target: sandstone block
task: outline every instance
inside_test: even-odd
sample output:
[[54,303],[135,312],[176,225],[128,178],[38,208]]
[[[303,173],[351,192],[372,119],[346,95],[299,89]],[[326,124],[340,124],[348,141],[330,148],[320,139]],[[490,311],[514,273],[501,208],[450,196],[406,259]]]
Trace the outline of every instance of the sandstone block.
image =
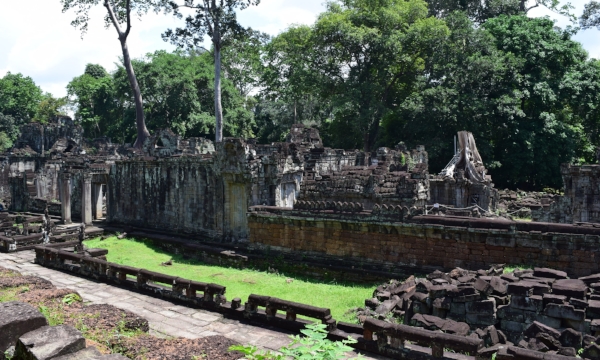
[[559,279],[567,279],[567,273],[563,271],[546,268],[541,268],[536,267],[534,270],[533,275],[537,277],[541,277]]
[[17,343],[15,351],[15,357],[26,360],[41,360],[52,359],[59,356],[75,353],[85,348],[85,340],[80,332],[71,326],[65,325],[59,326],[45,326],[33,331],[27,333],[20,337]]
[[570,347],[578,349],[581,348],[583,338],[582,333],[572,329],[566,329],[562,331],[559,340],[563,347]]
[[0,303],[0,354],[3,354],[5,350],[12,346],[14,346],[19,338],[26,333],[44,326],[48,325],[46,318],[34,307],[26,303],[14,302]]
[[562,279],[556,281],[552,286],[552,293],[559,295],[564,295],[568,297],[574,297],[580,299],[584,299],[587,292],[587,287],[585,283],[581,280],[575,279]]
[[586,310],[586,314],[587,318],[594,319],[600,319],[600,301],[596,300],[589,300],[588,303],[588,307]]
[[585,312],[582,310],[576,310],[573,306],[569,305],[549,304],[544,308],[544,314],[551,317],[563,319],[568,319],[578,321],[583,321],[585,318]]
[[513,295],[511,298],[510,306],[514,308],[527,311],[540,312],[544,309],[543,302],[543,298],[537,295],[533,295],[528,297]]

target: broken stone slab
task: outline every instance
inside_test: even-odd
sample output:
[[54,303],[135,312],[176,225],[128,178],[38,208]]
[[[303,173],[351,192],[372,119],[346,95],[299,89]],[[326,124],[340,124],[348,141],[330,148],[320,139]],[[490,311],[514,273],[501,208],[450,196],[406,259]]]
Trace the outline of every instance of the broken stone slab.
[[451,305],[452,303],[451,298],[445,297],[443,298],[438,298],[434,300],[432,305],[434,309],[438,309],[451,310]]
[[39,310],[26,303],[14,301],[12,302],[0,303],[0,354],[3,354],[9,347],[14,346],[18,339],[23,335],[31,331],[49,325],[46,319]]
[[583,339],[582,333],[572,329],[566,329],[562,331],[562,332],[558,340],[559,340],[563,347],[572,347],[578,349],[582,347],[582,343]]
[[544,309],[542,296],[534,295],[528,297],[513,295],[510,301],[510,306],[516,309],[535,312],[540,312]]
[[567,297],[563,295],[549,294],[544,294],[543,297],[543,305],[545,306],[550,303],[559,304],[566,304],[567,300]]
[[491,359],[495,353],[497,353],[503,350],[506,350],[506,345],[502,344],[495,344],[495,345],[478,350],[477,357],[477,358],[484,359]]
[[523,322],[524,320],[524,314],[523,310],[517,309],[512,307],[508,305],[501,305],[503,306],[498,306],[497,311],[497,315],[499,319],[510,321],[519,322]]
[[485,334],[483,338],[484,342],[487,346],[492,346],[497,344],[500,343],[500,340],[498,332],[495,326],[493,325],[489,325],[485,330]]
[[470,302],[465,304],[466,314],[495,314],[496,312],[495,299],[488,299],[486,300]]
[[581,355],[582,358],[585,358],[595,360],[600,359],[600,346],[594,343],[592,343],[592,344],[586,347]]
[[561,280],[557,280],[552,286],[552,293],[559,295],[564,295],[568,297],[574,297],[580,299],[585,299],[586,294],[588,289],[586,285],[582,280],[576,279],[563,279]]
[[583,277],[580,277],[579,280],[583,281],[585,284],[589,286],[590,285],[593,283],[600,283],[600,272],[599,274],[595,274]]
[[578,321],[584,321],[585,317],[585,312],[582,310],[576,310],[573,306],[569,305],[549,304],[544,308],[544,314],[551,317],[563,319],[568,319]]
[[497,323],[497,318],[495,314],[483,314],[471,313],[467,313],[465,317],[467,323],[474,326],[481,327],[485,326],[494,325]]
[[545,284],[529,281],[525,281],[523,280],[516,283],[509,283],[507,287],[507,294],[510,295],[523,296],[525,297],[533,295],[542,295],[550,292],[550,286]]
[[507,274],[503,274],[499,277],[502,279],[508,282],[509,283],[518,282],[520,279],[512,274],[513,273],[509,273]]
[[377,314],[384,315],[388,313],[393,310],[396,306],[398,302],[398,300],[386,300],[376,307],[375,311]]
[[365,299],[365,307],[372,309],[376,309],[381,303],[377,298],[372,298],[370,299]]
[[572,297],[572,298],[569,299],[569,304],[575,307],[576,309],[585,310],[588,308],[588,302],[585,300],[580,299]]
[[535,319],[537,321],[545,325],[556,329],[561,327],[561,319],[559,319],[547,316],[542,314],[538,314]]
[[526,348],[530,350],[538,352],[542,352],[544,353],[550,350],[552,348],[550,348],[542,341],[536,338],[533,338],[528,340],[527,343]]
[[490,284],[484,280],[480,278],[478,278],[473,284],[473,286],[476,290],[485,295],[491,295],[493,291],[494,290]]
[[545,334],[557,340],[558,340],[561,334],[558,330],[554,329],[539,322],[535,321],[530,325],[523,331],[523,335],[527,338],[536,338],[540,334]]
[[564,347],[560,349],[559,349],[557,353],[559,355],[567,356],[572,357],[576,357],[577,355],[577,351],[575,348],[569,347]]
[[506,295],[509,282],[498,277],[495,276],[491,278],[490,283],[490,284],[493,289],[493,294],[501,296]]
[[586,310],[586,314],[587,318],[592,319],[600,319],[600,301],[596,300],[589,300],[588,302],[588,306]]
[[19,358],[37,360],[43,360],[52,359],[59,356],[75,353],[85,348],[85,340],[80,332],[72,326],[63,325],[57,326],[45,326],[25,334],[18,339],[15,351],[15,357]]
[[540,268],[536,267],[535,269],[534,267],[533,275],[537,277],[547,278],[560,279],[567,279],[568,277],[566,272],[558,270],[556,270],[548,268]]
[[446,333],[454,334],[462,336],[466,336],[469,332],[470,329],[468,324],[462,323],[447,319],[443,319],[435,316],[423,314],[415,314],[411,320],[411,325],[422,327],[429,330],[441,330]]
[[432,285],[429,289],[429,297],[433,299],[441,298],[445,297],[447,293],[452,291],[452,290],[457,287],[453,285]]
[[475,282],[476,278],[474,275],[464,275],[466,276],[462,276],[457,279],[459,283],[470,283]]

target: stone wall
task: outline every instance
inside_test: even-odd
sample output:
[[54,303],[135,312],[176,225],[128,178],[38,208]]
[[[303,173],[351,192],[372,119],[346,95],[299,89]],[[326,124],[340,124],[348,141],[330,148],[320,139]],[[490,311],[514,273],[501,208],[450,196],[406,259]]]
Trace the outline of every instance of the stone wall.
[[600,266],[596,260],[600,255],[600,228],[542,223],[531,223],[481,219],[428,216],[417,216],[406,222],[395,221],[390,217],[377,216],[367,211],[352,215],[322,212],[317,215],[314,210],[306,213],[277,209],[254,208],[249,215],[250,242],[255,247],[285,252],[293,252],[299,256],[316,257],[324,261],[328,258],[338,260],[342,259],[357,266],[364,264],[378,267],[383,271],[397,272],[404,268],[435,269],[451,269],[457,267],[476,269],[495,263],[549,267],[562,269],[578,276],[583,276],[600,271]]
[[195,233],[217,238],[223,231],[223,210],[222,206],[223,188],[222,183],[213,172],[212,159],[205,159],[194,157],[183,157],[181,158],[169,158],[151,161],[141,160],[129,160],[120,162],[113,166],[108,186],[107,202],[108,206],[108,221],[115,223],[152,229],[159,229],[185,233]]

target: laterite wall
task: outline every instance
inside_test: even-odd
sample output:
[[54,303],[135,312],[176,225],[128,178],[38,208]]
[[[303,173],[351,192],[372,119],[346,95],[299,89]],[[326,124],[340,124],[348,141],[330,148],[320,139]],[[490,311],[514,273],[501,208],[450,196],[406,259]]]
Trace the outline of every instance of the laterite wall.
[[412,223],[392,222],[381,222],[360,214],[345,218],[340,215],[338,219],[315,216],[309,217],[299,216],[292,211],[282,211],[274,213],[255,211],[249,214],[250,242],[255,247],[295,253],[299,256],[316,257],[322,261],[328,258],[337,260],[344,259],[347,263],[359,266],[363,264],[380,265],[382,270],[409,267],[425,269],[431,267],[449,269],[457,267],[472,269],[484,268],[497,263],[549,267],[566,271],[575,276],[584,276],[600,271],[597,261],[600,255],[600,229],[569,225],[538,223],[521,224],[509,221],[495,221],[465,218],[458,219],[424,216],[413,218]]

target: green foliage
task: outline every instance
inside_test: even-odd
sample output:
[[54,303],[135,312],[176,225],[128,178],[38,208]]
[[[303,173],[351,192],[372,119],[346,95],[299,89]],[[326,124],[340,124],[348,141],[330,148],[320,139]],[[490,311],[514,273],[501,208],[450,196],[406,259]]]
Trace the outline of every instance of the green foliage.
[[77,294],[75,293],[71,293],[73,294],[67,294],[67,295],[63,297],[62,302],[63,304],[70,305],[75,302],[79,302],[83,301],[81,297]]
[[35,122],[46,123],[50,120],[54,118],[58,115],[66,115],[66,107],[68,103],[68,97],[56,98],[50,93],[45,93],[42,98],[38,105],[35,116],[32,120]]
[[[228,349],[231,351],[238,351],[242,352],[247,360],[283,360],[289,358],[295,359],[318,360],[327,360],[346,359],[345,353],[354,350],[348,345],[358,342],[349,336],[347,340],[337,341],[335,342],[327,339],[327,334],[326,325],[322,324],[308,324],[305,329],[301,331],[304,336],[295,335],[290,337],[293,341],[287,346],[283,347],[279,350],[283,355],[276,354],[270,351],[263,352],[252,346],[233,345]],[[360,359],[363,357],[359,355],[356,359]]]
[[35,115],[38,109],[38,104],[43,98],[42,91],[34,82],[30,77],[25,77],[21,74],[13,74],[9,72],[0,80],[0,113],[11,116],[15,119],[18,125],[25,123],[32,119]]

